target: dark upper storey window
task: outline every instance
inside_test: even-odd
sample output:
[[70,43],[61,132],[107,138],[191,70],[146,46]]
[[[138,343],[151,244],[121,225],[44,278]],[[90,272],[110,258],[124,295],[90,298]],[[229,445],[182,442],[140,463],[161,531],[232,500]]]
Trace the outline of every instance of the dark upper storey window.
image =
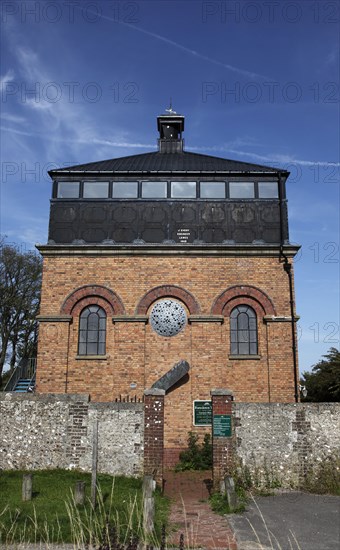
[[168,198],[179,199],[193,199],[197,198],[206,199],[279,199],[278,181],[200,181],[154,181],[150,180],[140,181],[102,181],[86,180],[81,182],[77,181],[61,181],[56,184],[56,197],[62,199],[74,199],[78,198],[91,199],[105,199],[109,198],[118,199],[164,199]]
[[108,198],[109,194],[109,182],[95,181],[85,181],[83,185],[83,198]]
[[167,181],[142,181],[142,198],[167,198]]
[[200,197],[203,198],[225,198],[225,182],[217,182],[207,181],[205,182],[201,181],[200,184]]
[[174,198],[196,198],[196,181],[180,181],[182,182],[176,181],[172,181],[171,184],[171,197]]
[[247,182],[243,181],[243,182],[234,181],[229,183],[229,194],[230,198],[255,198],[255,191],[254,182]]
[[278,183],[274,181],[269,181],[265,182],[259,182],[258,185],[258,192],[259,198],[278,198]]
[[112,185],[112,198],[138,198],[138,181],[126,181],[128,182],[120,181],[114,181]]
[[64,181],[66,182],[59,182],[58,185],[57,197],[60,198],[79,198],[80,188],[80,183],[78,182],[68,182]]

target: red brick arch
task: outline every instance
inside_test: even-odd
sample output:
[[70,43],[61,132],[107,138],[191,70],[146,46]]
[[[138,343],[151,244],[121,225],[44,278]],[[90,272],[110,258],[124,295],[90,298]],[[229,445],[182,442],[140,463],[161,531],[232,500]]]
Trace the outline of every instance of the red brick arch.
[[191,314],[196,314],[200,312],[200,307],[194,296],[183,288],[172,285],[162,285],[151,290],[146,293],[140,301],[136,309],[136,314],[145,315],[149,308],[152,303],[161,298],[169,297],[176,298],[183,302],[186,306]]
[[71,315],[72,314],[79,314],[82,309],[88,305],[93,304],[99,305],[105,310],[108,315],[119,314],[124,314],[125,312],[122,301],[116,293],[106,287],[99,285],[86,285],[79,288],[72,292],[65,300],[61,308],[61,314]]
[[277,315],[272,301],[268,296],[268,295],[261,290],[253,286],[243,285],[236,285],[227,289],[218,296],[212,307],[211,313],[215,315],[220,315],[229,316],[232,309],[238,305],[245,304],[254,308],[258,316],[269,315]]

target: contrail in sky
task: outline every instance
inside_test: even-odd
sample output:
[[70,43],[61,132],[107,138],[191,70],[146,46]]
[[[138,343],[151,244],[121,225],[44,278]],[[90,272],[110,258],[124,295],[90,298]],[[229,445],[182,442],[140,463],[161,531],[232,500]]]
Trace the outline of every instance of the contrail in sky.
[[[147,30],[141,27],[128,23],[122,21],[118,21],[108,16],[101,14],[100,17],[114,23],[118,23],[125,26],[163,42],[183,51],[195,57],[236,73],[249,78],[272,80],[271,77],[263,75],[253,72],[241,69],[232,65],[224,63],[200,53],[181,44],[156,33]],[[95,11],[87,10],[88,13],[92,13],[94,15],[99,15]],[[77,9],[81,9],[79,6],[73,6]]]

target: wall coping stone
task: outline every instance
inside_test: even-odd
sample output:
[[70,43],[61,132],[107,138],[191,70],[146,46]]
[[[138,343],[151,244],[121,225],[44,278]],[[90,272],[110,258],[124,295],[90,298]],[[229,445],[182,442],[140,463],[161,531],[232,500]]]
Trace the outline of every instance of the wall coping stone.
[[165,396],[165,390],[156,388],[151,388],[144,391],[144,395],[149,396],[147,395],[154,396]]
[[210,391],[211,396],[223,396],[225,395],[232,396],[234,395],[232,390],[228,389],[214,389]]
[[233,406],[236,410],[244,408],[245,409],[251,407],[280,408],[282,407],[302,410],[315,409],[340,409],[340,402],[314,402],[316,403],[308,402],[301,402],[297,403],[293,402],[250,402],[234,401]]
[[29,401],[46,403],[65,402],[72,402],[70,403],[80,402],[89,403],[90,399],[89,394],[69,394],[45,393],[47,394],[31,393],[17,394],[13,392],[0,392],[0,401],[16,401],[18,402]]
[[144,408],[144,403],[140,402],[91,402],[90,405],[91,410],[105,411],[106,410],[110,411],[111,410],[115,411],[130,410],[139,412],[143,412]]

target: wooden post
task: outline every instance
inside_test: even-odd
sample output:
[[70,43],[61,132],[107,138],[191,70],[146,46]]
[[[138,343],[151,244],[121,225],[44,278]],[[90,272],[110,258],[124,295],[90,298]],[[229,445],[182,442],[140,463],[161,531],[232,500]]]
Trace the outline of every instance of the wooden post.
[[156,484],[151,475],[145,475],[143,482],[143,524],[144,532],[147,534],[151,533],[154,529],[154,524],[155,506],[153,493]]
[[238,500],[235,488],[235,484],[233,478],[230,476],[226,476],[224,481],[225,483],[225,489],[227,497],[228,504],[230,511],[234,511],[237,507],[238,503]]
[[33,477],[32,474],[24,474],[23,476],[22,489],[22,500],[24,501],[28,501],[32,500]]
[[85,501],[85,482],[83,481],[77,481],[75,485],[74,494],[74,498],[76,506],[77,505],[83,505]]
[[97,415],[94,420],[93,427],[93,432],[92,455],[92,464],[91,487],[91,501],[94,508],[95,508],[96,504],[97,479],[97,472],[98,450],[98,420]]

